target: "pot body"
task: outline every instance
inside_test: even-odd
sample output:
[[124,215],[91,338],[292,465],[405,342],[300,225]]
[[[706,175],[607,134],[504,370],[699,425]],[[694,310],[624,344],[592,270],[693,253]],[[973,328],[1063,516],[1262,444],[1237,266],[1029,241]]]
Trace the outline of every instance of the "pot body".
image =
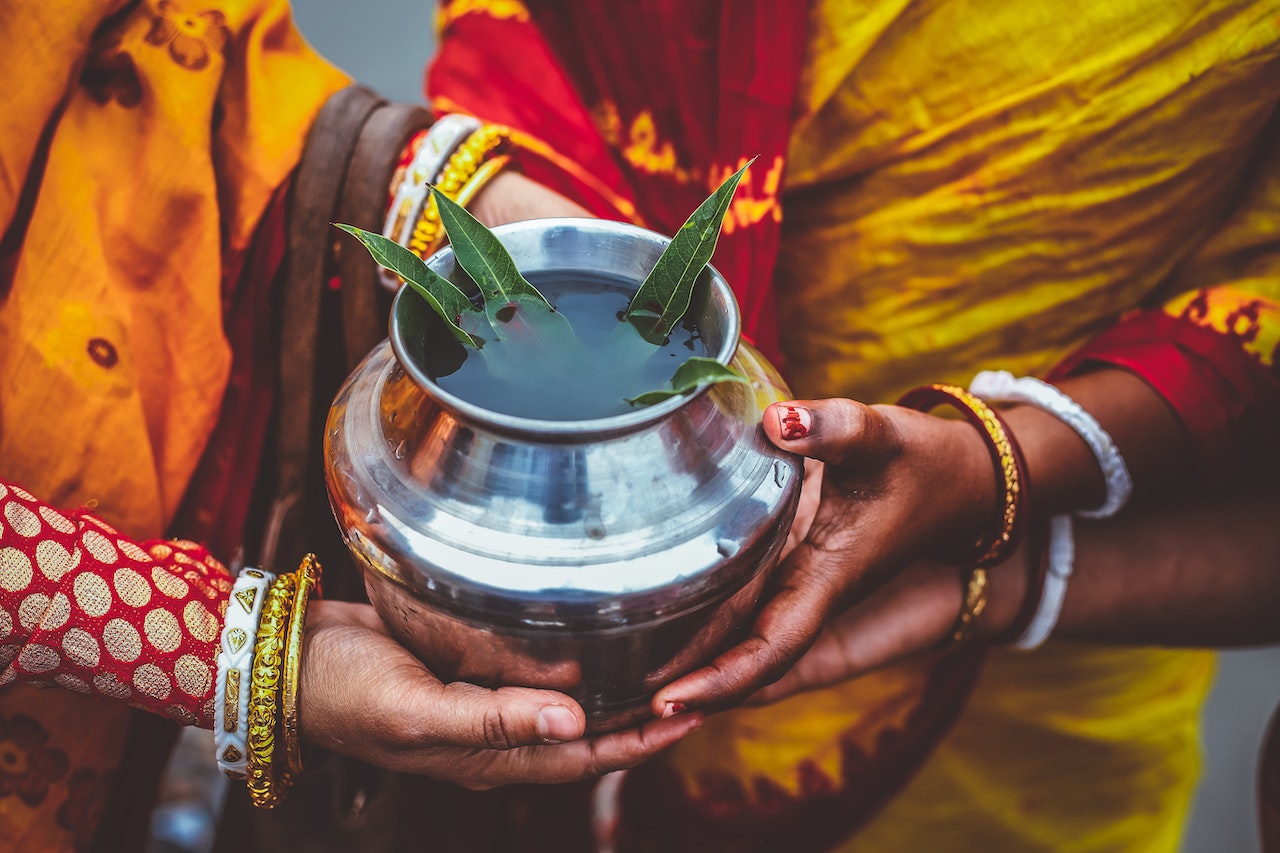
[[[375,349],[345,383],[330,410],[325,437],[326,478],[333,512],[364,578],[371,601],[395,637],[445,680],[460,679],[488,686],[525,685],[566,691],[584,706],[593,732],[642,721],[654,690],[700,665],[734,642],[746,627],[787,535],[803,479],[800,459],[773,448],[758,425],[764,406],[789,395],[774,370],[753,348],[738,344],[736,306],[725,282],[711,269],[698,284],[691,306],[711,355],[735,367],[751,384],[722,384],[624,415],[587,421],[538,421],[494,414],[445,393],[422,372],[420,354],[426,338],[442,333],[416,295],[404,288],[393,307],[392,338]],[[542,220],[495,229],[522,270],[603,273],[638,284],[667,241],[641,228],[592,220]],[[435,271],[462,283],[447,248],[429,261]]]

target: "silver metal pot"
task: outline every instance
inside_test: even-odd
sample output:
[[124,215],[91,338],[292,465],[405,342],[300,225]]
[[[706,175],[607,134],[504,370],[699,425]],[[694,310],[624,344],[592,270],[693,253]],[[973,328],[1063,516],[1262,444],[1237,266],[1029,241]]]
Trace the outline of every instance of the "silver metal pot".
[[[722,276],[710,269],[696,286],[691,309],[711,355],[746,374],[752,385],[722,384],[623,415],[586,421],[537,421],[486,411],[442,390],[422,370],[423,341],[442,331],[419,297],[403,288],[392,307],[391,336],[369,355],[342,387],[328,417],[325,445],[326,480],[334,515],[364,576],[370,599],[393,634],[443,679],[552,688],[571,694],[587,711],[592,732],[629,725],[648,716],[647,704],[656,688],[696,668],[736,640],[749,619],[788,532],[803,478],[799,458],[773,448],[758,425],[764,406],[789,394],[773,368],[751,346],[740,344],[737,305]],[[522,270],[597,273],[639,284],[668,241],[635,226],[596,220],[559,219],[516,223],[495,230]],[[433,270],[461,284],[464,280],[447,248],[429,260]]]

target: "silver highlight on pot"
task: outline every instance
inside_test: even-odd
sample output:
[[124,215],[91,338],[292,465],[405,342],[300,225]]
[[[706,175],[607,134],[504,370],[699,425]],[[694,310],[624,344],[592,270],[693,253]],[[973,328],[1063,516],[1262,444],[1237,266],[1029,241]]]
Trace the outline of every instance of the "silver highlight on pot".
[[[712,359],[744,376],[614,416],[580,421],[530,419],[488,411],[440,388],[424,370],[421,352],[432,336],[452,333],[418,296],[402,289],[393,307],[390,340],[376,348],[341,388],[329,414],[325,439],[326,478],[334,514],[363,575],[371,600],[393,634],[441,677],[489,685],[520,684],[564,690],[585,706],[593,732],[631,724],[649,717],[647,702],[658,687],[692,670],[735,641],[744,629],[775,566],[799,497],[802,469],[798,458],[773,448],[758,427],[765,406],[791,396],[768,362],[740,339],[737,308],[728,284],[709,266],[691,290],[689,312]],[[610,277],[636,289],[669,241],[655,233],[622,223],[569,219],[520,222],[493,230],[522,271]],[[445,248],[427,263],[436,274],[458,285],[466,281],[451,251]]]

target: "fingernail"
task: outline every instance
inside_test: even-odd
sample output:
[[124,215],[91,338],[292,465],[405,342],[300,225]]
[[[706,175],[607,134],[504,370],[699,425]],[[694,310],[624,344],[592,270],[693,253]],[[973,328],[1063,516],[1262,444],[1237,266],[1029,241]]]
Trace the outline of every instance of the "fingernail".
[[794,440],[806,438],[810,433],[812,425],[812,415],[809,409],[799,406],[779,406],[777,410],[782,440]]
[[666,719],[686,712],[687,708],[685,704],[680,702],[669,702],[665,704],[661,719]]
[[538,714],[537,724],[539,736],[545,741],[561,742],[575,739],[579,734],[579,726],[575,715],[567,708],[561,705],[550,705],[542,707]]

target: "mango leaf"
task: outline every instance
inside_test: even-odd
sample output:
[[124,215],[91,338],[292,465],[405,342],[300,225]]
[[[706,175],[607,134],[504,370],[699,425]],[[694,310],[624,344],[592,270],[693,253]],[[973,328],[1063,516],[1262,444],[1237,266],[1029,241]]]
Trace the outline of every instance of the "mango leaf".
[[481,314],[468,297],[451,282],[434,272],[413,252],[396,242],[379,234],[346,224],[334,223],[336,227],[358,238],[379,265],[397,274],[439,314],[454,337],[465,346],[478,349],[485,343],[482,338],[462,328],[463,324],[474,328],[476,315]]
[[514,338],[516,343],[537,343],[559,353],[577,347],[577,341],[567,320],[552,307],[538,290],[522,276],[510,255],[497,237],[460,205],[433,187],[431,191],[458,264],[477,284],[483,296],[485,313],[498,339],[504,341]]
[[694,284],[714,253],[723,220],[728,210],[740,180],[755,158],[724,181],[689,217],[660,256],[629,304],[624,318],[631,322],[650,344],[661,345],[688,308]]
[[646,392],[635,397],[626,399],[628,403],[635,406],[649,406],[673,397],[691,392],[704,384],[715,384],[725,382],[734,382],[749,384],[746,378],[734,370],[713,359],[695,356],[688,359],[677,369],[670,383],[671,388]]

